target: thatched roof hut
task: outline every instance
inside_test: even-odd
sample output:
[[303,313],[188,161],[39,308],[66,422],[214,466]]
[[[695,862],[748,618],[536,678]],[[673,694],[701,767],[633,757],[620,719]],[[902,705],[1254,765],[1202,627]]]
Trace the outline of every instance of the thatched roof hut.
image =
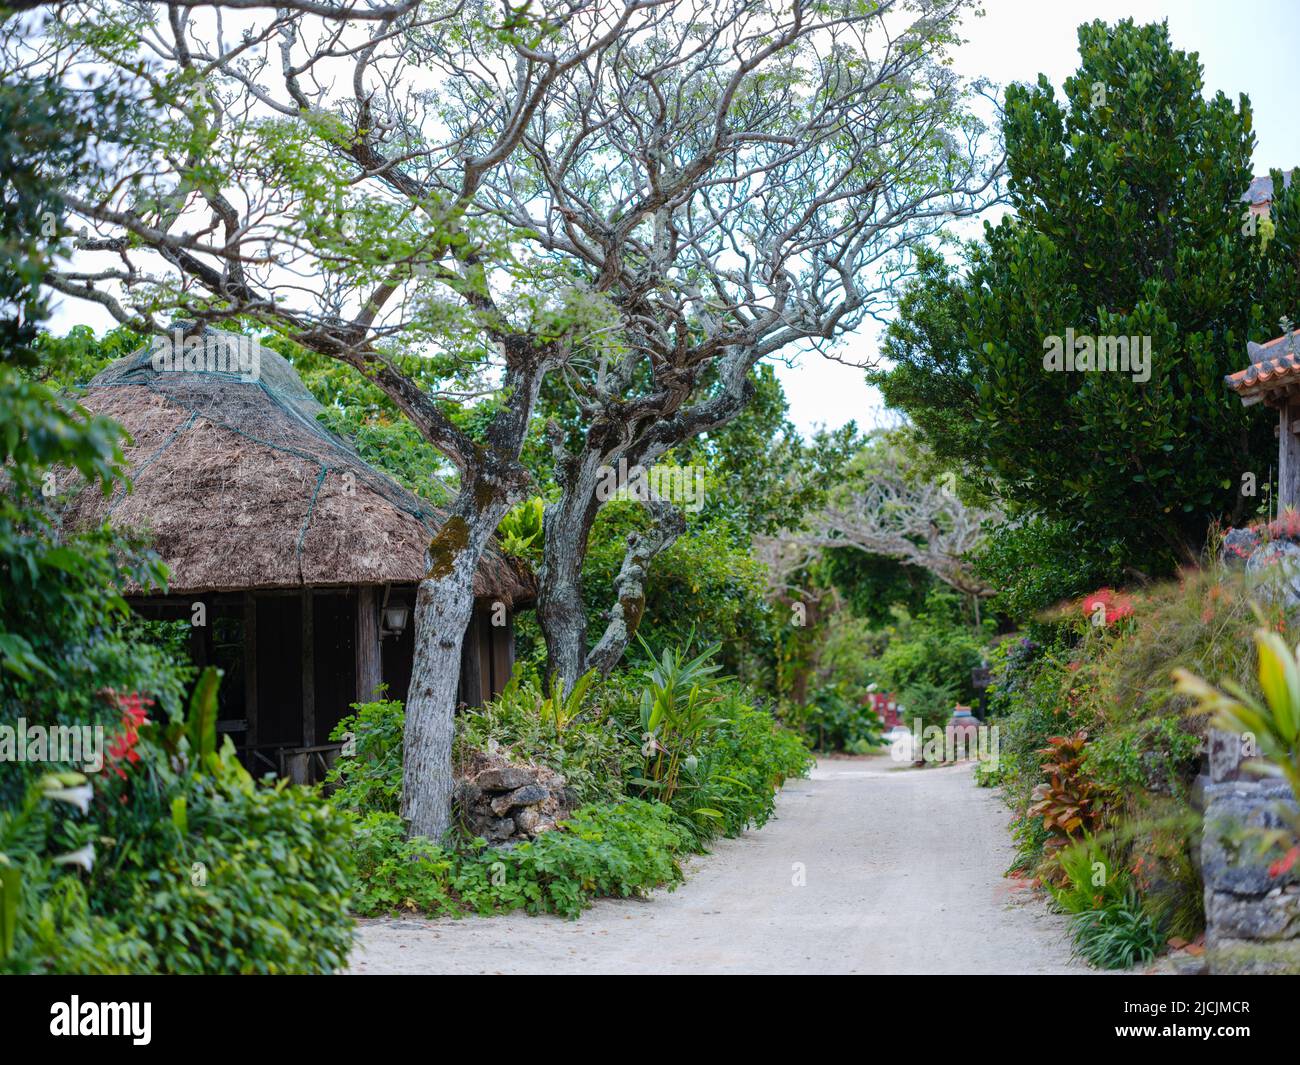
[[[317,417],[322,410],[285,358],[244,338],[211,329],[188,336],[179,334],[113,363],[91,381],[80,402],[125,426],[133,439],[126,450],[133,492],[83,490],[71,499],[62,517],[67,528],[91,528],[105,520],[146,533],[170,571],[167,595],[136,594],[130,601],[146,616],[190,623],[192,657],[198,665],[216,664],[224,670],[219,722],[253,772],[272,770],[301,781],[317,778],[339,749],[328,737],[353,702],[370,700],[384,683],[389,698],[406,699],[414,653],[414,626],[409,623],[417,584],[427,569],[426,550],[445,516],[363,460],[351,444],[327,430]],[[513,611],[535,598],[535,580],[525,565],[494,549],[487,553],[474,579],[476,609],[464,641],[460,680],[461,701],[474,706],[502,690],[513,668]]]
[[[236,590],[413,583],[426,571],[426,547],[445,516],[363,460],[351,444],[327,430],[317,418],[323,410],[284,357],[260,347],[255,381],[236,371],[154,370],[155,349],[145,348],[112,364],[92,380],[81,402],[127,427],[133,440],[126,453],[135,490],[105,499],[100,492],[83,492],[74,499],[64,517],[73,527],[90,527],[110,516],[117,525],[148,530],[158,553],[171,570],[170,589],[179,594]],[[489,550],[475,578],[475,595],[514,605],[532,600],[536,590],[527,569],[496,550]],[[210,330],[203,337],[213,344],[245,347],[245,339]]]

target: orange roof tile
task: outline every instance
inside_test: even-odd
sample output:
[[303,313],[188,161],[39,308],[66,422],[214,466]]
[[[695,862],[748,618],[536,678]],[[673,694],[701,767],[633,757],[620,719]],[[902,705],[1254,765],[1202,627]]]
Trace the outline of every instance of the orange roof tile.
[[1300,329],[1259,345],[1249,344],[1251,363],[1247,368],[1225,376],[1225,383],[1231,390],[1244,397],[1264,392],[1291,388],[1300,385]]

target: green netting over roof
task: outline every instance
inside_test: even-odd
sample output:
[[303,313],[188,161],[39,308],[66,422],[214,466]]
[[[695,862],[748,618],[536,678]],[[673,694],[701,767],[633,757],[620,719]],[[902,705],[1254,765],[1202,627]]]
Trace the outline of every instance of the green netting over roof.
[[[112,518],[115,523],[147,529],[171,570],[173,591],[411,582],[424,574],[428,542],[444,519],[438,510],[365,462],[351,444],[329,431],[317,418],[322,409],[283,356],[232,334],[207,328],[173,357],[174,343],[150,346],[114,362],[92,380],[81,402],[124,424],[134,439],[128,454],[135,489],[104,501],[96,491],[80,492],[65,517],[74,525]],[[476,593],[513,600],[532,597],[532,579],[504,556],[491,551],[476,576]]]

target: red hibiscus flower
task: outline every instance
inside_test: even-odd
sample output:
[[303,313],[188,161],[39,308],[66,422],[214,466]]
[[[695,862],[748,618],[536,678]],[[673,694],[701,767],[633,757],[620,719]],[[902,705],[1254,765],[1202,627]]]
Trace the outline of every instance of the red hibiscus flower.
[[1086,619],[1093,622],[1104,619],[1104,625],[1110,626],[1134,614],[1132,598],[1120,594],[1108,587],[1103,587],[1083,598],[1079,603]]

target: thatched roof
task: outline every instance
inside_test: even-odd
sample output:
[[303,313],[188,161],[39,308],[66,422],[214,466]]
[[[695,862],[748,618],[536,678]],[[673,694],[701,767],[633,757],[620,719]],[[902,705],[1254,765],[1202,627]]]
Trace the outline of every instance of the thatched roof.
[[[108,500],[97,490],[83,490],[72,499],[63,519],[70,528],[89,528],[106,520],[152,534],[154,547],[171,571],[169,590],[179,594],[257,589],[417,582],[427,570],[426,548],[445,515],[361,459],[351,444],[328,431],[316,418],[322,409],[284,358],[262,346],[256,375],[208,369],[156,370],[151,347],[112,363],[91,381],[80,401],[89,409],[124,424],[133,439],[126,453],[135,490],[117,490]],[[475,578],[474,594],[517,604],[535,597],[535,583],[525,565],[490,549]],[[230,334],[208,330],[204,336],[215,344],[241,342]]]

